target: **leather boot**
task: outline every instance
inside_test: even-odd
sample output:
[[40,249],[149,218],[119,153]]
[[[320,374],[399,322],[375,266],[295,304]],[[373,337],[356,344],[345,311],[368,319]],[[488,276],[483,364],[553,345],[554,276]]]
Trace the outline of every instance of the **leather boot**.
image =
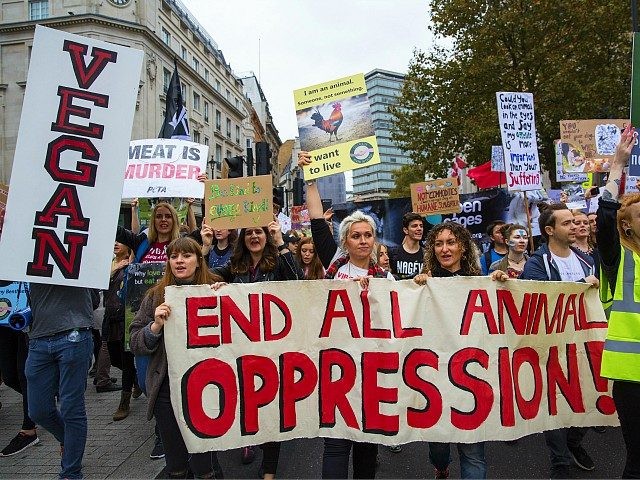
[[129,415],[130,411],[130,400],[133,393],[122,391],[121,396],[121,400],[119,406],[117,410],[113,415],[113,421],[119,421],[125,419]]

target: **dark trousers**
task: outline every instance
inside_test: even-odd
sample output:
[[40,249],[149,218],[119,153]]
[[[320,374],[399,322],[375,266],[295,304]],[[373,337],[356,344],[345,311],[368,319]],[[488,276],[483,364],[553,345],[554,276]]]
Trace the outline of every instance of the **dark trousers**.
[[129,351],[125,351],[124,346],[124,322],[116,324],[111,324],[109,338],[107,344],[108,350],[111,361],[111,365],[122,370],[122,389],[126,392],[130,392],[136,382],[136,372],[133,354]]
[[189,454],[178,426],[170,400],[170,390],[168,377],[165,377],[160,389],[153,409],[159,431],[164,445],[166,466],[166,470],[170,476],[184,472],[190,469],[197,478],[222,478],[222,470],[217,457],[217,453],[213,451],[202,453]]
[[280,442],[269,442],[260,446],[263,451],[263,465],[264,473],[269,474],[275,475],[277,469],[280,451]]
[[640,478],[640,383],[621,381],[614,381],[613,386],[613,397],[616,407],[626,448],[626,462],[622,478]]
[[23,405],[23,417],[22,430],[31,430],[37,427],[28,414],[27,380],[25,374],[25,364],[28,353],[28,337],[22,332],[16,331],[6,327],[0,327],[0,369],[4,383],[18,393],[22,395]]
[[322,471],[322,478],[329,479],[344,479],[348,477],[349,456],[353,448],[353,479],[370,479],[375,478],[376,464],[376,460],[378,448],[377,444],[355,442],[346,439],[324,438],[324,447]]

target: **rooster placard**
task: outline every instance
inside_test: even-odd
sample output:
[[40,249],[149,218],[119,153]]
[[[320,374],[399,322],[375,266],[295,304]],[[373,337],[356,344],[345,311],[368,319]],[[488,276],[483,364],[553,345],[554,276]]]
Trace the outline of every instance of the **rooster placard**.
[[321,177],[379,163],[379,155],[363,73],[296,90],[294,94],[301,149],[312,153],[312,158],[319,163],[305,169],[305,179]]

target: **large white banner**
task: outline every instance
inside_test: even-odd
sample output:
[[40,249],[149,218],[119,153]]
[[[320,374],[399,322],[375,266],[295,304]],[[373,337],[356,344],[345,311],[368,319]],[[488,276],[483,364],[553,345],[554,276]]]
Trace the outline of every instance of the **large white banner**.
[[414,441],[467,442],[515,439],[535,432],[567,426],[616,425],[617,418],[607,382],[599,376],[600,359],[607,323],[595,289],[579,283],[512,281],[498,284],[487,278],[432,278],[424,288],[410,281],[371,280],[369,291],[361,291],[357,282],[333,280],[231,284],[214,293],[208,286],[168,287],[165,296],[172,309],[164,330],[173,408],[189,452],[226,449],[300,437],[338,437],[389,445]]
[[145,139],[130,142],[128,160],[122,194],[123,198],[139,197],[143,198],[164,197],[204,198],[204,183],[198,181],[198,176],[202,173],[206,173],[206,166],[208,155],[208,146],[182,140],[162,139]]
[[108,286],[113,241],[117,224],[127,152],[130,139],[143,55],[140,51],[36,25],[35,34],[12,171],[7,208],[0,246],[2,265],[0,278],[10,280],[104,288]]
[[509,191],[525,191],[538,190],[542,188],[542,181],[538,156],[535,121],[533,94],[521,92],[496,92],[498,116],[500,126],[507,186]]

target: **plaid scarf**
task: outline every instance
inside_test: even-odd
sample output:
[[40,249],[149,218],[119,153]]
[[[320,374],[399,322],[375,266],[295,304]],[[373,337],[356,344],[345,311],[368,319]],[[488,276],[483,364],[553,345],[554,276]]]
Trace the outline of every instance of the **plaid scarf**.
[[[349,262],[349,256],[345,255],[337,259],[331,264],[327,270],[325,275],[325,279],[333,279],[341,267]],[[376,264],[370,258],[369,265],[367,275],[376,278],[386,278],[388,273]]]

